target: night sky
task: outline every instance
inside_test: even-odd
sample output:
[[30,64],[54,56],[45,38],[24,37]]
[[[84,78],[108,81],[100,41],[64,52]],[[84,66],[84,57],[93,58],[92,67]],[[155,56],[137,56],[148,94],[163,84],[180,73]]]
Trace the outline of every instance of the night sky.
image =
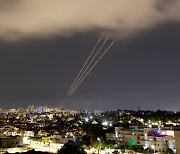
[[[128,37],[119,39],[88,76],[77,90],[72,96],[67,96],[66,94],[85,61],[103,30],[103,28],[79,31],[71,35],[61,37],[57,35],[54,37],[35,37],[23,38],[17,41],[9,41],[0,39],[0,108],[7,107],[26,107],[29,105],[33,105],[37,106],[44,105],[51,107],[62,107],[68,109],[103,110],[130,109],[137,109],[139,107],[146,110],[155,110],[159,109],[176,110],[180,110],[180,32],[180,23],[176,22],[165,22],[149,28],[149,27],[134,35],[128,34]],[[4,38],[2,34],[0,38]]]

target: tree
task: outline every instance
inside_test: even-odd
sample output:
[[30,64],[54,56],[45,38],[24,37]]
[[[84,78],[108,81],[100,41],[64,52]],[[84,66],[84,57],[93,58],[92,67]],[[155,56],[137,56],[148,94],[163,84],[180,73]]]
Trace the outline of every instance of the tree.
[[84,145],[89,146],[91,145],[90,138],[90,136],[85,135],[82,137],[82,141],[81,141]]
[[[51,154],[47,152],[36,151],[34,150],[30,150],[26,152],[22,152],[22,153],[20,152],[21,153],[17,152],[14,154],[24,154],[24,153],[27,154]],[[7,151],[5,154],[9,154]]]
[[65,144],[64,145],[60,150],[59,149],[57,153],[60,154],[87,154],[84,150],[84,148],[80,145],[79,145],[72,141],[70,141]]
[[115,145],[118,146],[116,143],[116,141],[112,140],[107,140],[109,141],[105,141],[104,144],[104,148],[110,148],[114,149]]
[[173,154],[174,153],[172,149],[168,148],[165,153],[168,154]]

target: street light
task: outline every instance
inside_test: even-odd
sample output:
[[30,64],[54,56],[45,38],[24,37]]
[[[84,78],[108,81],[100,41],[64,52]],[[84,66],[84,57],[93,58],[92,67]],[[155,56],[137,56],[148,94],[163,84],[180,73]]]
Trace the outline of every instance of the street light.
[[[100,154],[101,152],[101,140],[98,136],[97,140],[100,142]],[[99,151],[98,152],[99,154]]]
[[152,145],[151,147],[154,151],[155,154],[155,145]]

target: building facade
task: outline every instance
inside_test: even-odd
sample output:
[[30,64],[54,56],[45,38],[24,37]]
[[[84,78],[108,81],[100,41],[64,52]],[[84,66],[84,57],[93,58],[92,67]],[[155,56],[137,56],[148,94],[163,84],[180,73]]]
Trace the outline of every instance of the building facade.
[[176,130],[174,131],[175,137],[176,151],[177,154],[180,154],[180,130]]
[[[113,133],[107,133],[106,136],[106,140],[117,140],[124,143],[128,144],[130,146],[136,145],[144,147],[144,149],[148,149],[147,148],[160,152],[165,151],[169,148],[175,151],[175,142],[173,130],[165,131],[167,130],[156,131],[152,128],[147,128],[139,129],[137,128],[125,129],[121,127],[115,127],[115,132]],[[167,131],[170,134],[168,135],[167,136]]]

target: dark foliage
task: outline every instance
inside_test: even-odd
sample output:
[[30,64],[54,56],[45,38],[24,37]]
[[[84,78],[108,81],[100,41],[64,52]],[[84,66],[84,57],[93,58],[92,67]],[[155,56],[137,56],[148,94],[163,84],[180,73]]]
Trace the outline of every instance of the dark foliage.
[[[24,154],[22,153],[31,154],[51,154],[47,152],[43,152],[32,150],[28,150],[30,151],[20,153],[18,152],[14,154]],[[7,151],[5,154],[9,154]]]
[[58,154],[87,154],[84,150],[82,146],[75,143],[76,142],[70,141],[65,144],[64,145],[58,152]]

